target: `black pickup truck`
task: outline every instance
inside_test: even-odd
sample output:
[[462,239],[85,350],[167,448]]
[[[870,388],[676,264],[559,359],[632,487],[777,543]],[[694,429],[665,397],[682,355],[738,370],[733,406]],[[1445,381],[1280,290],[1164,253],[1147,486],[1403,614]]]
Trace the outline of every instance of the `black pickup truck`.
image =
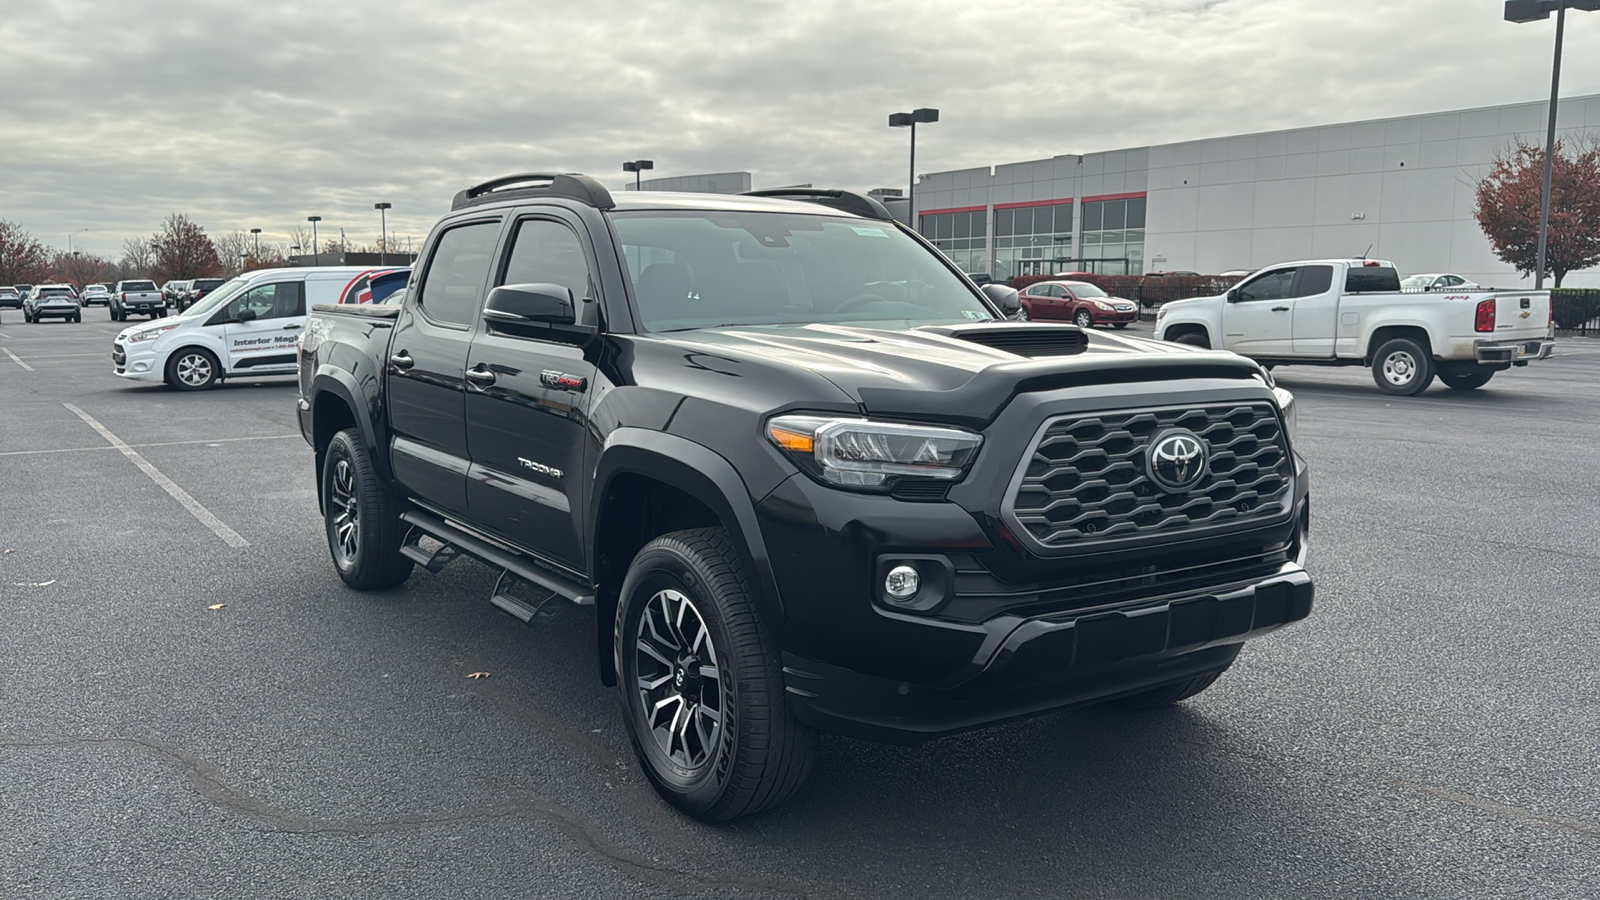
[[793,795],[808,774],[820,730],[908,743],[1069,706],[1108,701],[1139,707],[1168,704],[1207,689],[1234,661],[1244,642],[1309,615],[1314,588],[1303,566],[1309,522],[1308,473],[1292,446],[1293,400],[1259,365],[1236,355],[1056,325],[1007,321],[1017,294],[996,284],[980,289],[873,199],[842,191],[771,191],[737,196],[609,192],[590,177],[561,174],[510,176],[462,191],[428,238],[400,305],[313,307],[300,346],[299,424],[315,452],[328,544],[339,575],[355,589],[383,589],[465,553],[502,573],[489,600],[526,622],[548,601],[595,607],[600,678],[616,687],[643,770],[665,798],[693,816],[720,821],[766,809]]

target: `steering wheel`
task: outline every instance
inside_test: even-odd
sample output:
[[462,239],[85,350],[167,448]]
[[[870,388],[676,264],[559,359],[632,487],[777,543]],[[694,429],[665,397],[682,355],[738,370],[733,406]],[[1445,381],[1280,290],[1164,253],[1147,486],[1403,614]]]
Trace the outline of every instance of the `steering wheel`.
[[843,313],[851,311],[857,307],[879,302],[885,303],[889,302],[887,298],[875,293],[862,293],[847,299],[834,309],[834,313]]

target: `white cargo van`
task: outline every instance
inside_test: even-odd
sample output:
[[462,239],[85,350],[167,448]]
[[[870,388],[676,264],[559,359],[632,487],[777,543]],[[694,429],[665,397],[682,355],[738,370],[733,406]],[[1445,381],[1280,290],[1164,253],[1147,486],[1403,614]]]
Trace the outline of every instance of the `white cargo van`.
[[316,267],[256,270],[232,279],[178,315],[126,328],[115,339],[112,357],[116,374],[135,381],[164,382],[180,390],[205,390],[224,378],[293,374],[297,371],[296,341],[304,325],[308,306],[319,303],[336,303],[350,282],[373,270],[368,267]]

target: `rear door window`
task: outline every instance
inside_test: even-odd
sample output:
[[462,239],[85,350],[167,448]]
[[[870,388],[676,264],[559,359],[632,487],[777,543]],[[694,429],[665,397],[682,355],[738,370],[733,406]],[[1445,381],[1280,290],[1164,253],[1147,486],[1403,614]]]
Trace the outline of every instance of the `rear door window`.
[[440,323],[465,327],[471,323],[483,298],[501,222],[497,220],[467,224],[452,228],[442,234],[436,243],[418,292],[418,304],[428,319]]
[[1332,288],[1333,267],[1328,265],[1308,265],[1300,268],[1299,274],[1294,293],[1294,297],[1307,297],[1325,294]]

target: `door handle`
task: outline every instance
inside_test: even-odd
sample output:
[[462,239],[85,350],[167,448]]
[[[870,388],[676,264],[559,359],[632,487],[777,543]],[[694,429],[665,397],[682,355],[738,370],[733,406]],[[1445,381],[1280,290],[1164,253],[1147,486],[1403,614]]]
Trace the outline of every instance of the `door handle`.
[[481,363],[480,366],[475,368],[466,370],[464,374],[467,379],[476,385],[481,386],[486,386],[494,384],[496,380],[496,376],[494,372],[484,367]]
[[402,371],[408,370],[413,367],[415,361],[406,350],[402,350],[397,353],[390,356],[389,361],[392,366]]
[[281,330],[298,330],[303,326],[295,324],[291,324],[283,326]]
[[1276,312],[1289,311],[1291,307],[1283,306],[1271,308],[1271,311]]

